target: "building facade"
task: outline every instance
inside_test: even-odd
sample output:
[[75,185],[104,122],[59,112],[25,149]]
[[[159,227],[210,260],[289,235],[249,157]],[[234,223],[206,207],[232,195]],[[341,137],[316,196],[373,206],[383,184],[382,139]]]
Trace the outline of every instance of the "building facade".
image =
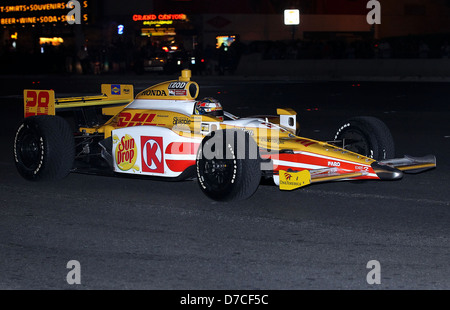
[[[154,0],[150,1],[130,0],[126,1],[108,0],[59,1],[55,0],[3,0],[0,5],[0,52],[3,71],[27,71],[43,72],[41,70],[79,72],[84,70],[82,64],[87,57],[93,63],[100,63],[103,71],[122,71],[132,66],[137,58],[147,57],[156,50],[170,52],[181,49],[191,52],[208,47],[218,48],[238,40],[245,44],[261,41],[324,40],[339,40],[380,39],[402,36],[450,33],[450,2],[445,0],[381,0],[381,25],[368,25],[366,17],[370,10],[367,0],[229,0],[225,1],[207,0]],[[286,8],[300,10],[300,24],[296,26],[285,25],[283,13]],[[79,24],[69,23],[67,16],[72,10],[66,6],[70,2],[76,2],[80,5]]]

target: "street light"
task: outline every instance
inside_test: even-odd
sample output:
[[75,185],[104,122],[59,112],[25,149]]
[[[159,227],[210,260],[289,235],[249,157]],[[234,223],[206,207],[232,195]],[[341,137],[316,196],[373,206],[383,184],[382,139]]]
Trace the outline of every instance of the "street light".
[[284,24],[288,26],[291,26],[292,38],[292,40],[294,40],[295,34],[296,25],[297,27],[300,23],[300,13],[298,9],[287,9],[285,10],[284,11]]

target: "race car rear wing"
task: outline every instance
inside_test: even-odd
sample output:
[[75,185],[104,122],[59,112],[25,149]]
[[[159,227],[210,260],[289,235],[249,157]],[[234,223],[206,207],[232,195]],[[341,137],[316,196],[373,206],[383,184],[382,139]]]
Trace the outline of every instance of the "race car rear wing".
[[24,89],[24,118],[37,115],[56,115],[56,111],[62,109],[70,109],[97,106],[104,106],[101,112],[105,115],[113,115],[119,112],[123,107],[131,102],[134,98],[134,90],[133,85],[123,84],[101,84],[101,95],[75,97],[55,98],[55,94],[54,90],[40,90]]

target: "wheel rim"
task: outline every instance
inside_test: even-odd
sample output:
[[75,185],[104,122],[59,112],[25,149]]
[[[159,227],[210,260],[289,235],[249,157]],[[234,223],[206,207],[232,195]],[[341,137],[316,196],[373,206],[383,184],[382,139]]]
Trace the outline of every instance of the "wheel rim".
[[232,146],[223,147],[223,154],[220,150],[216,149],[216,144],[209,145],[210,141],[207,141],[204,146],[205,148],[211,147],[212,158],[205,158],[202,152],[201,158],[199,161],[199,176],[202,180],[201,182],[204,189],[210,192],[214,192],[216,193],[226,191],[229,186],[234,182],[235,174],[235,168],[236,164],[234,154],[230,148]]
[[231,182],[233,175],[233,160],[217,159],[213,159],[211,160],[205,160],[204,167],[204,180],[207,185],[213,190],[217,190],[221,189],[225,186]]
[[343,132],[339,140],[343,140],[343,148],[349,151],[366,156],[373,156],[373,152],[366,138],[363,133],[358,130],[350,129],[344,132]]
[[19,139],[17,145],[18,156],[23,165],[28,169],[35,170],[38,166],[40,161],[41,153],[41,145],[39,137],[32,131],[28,127],[23,134]]

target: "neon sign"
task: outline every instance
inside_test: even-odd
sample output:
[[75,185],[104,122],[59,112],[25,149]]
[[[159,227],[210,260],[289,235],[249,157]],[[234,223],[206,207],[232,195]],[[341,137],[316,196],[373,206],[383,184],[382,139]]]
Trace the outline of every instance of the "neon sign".
[[142,25],[153,26],[159,27],[163,25],[172,25],[174,21],[172,20],[167,20],[161,21],[158,20],[154,21],[144,21]]
[[[67,16],[68,10],[67,5],[67,1],[54,1],[50,0],[46,3],[16,4],[13,5],[3,4],[5,2],[13,2],[11,1],[2,1],[2,5],[0,5],[0,25],[6,26],[13,25],[31,25],[51,23],[65,23],[69,22]],[[80,1],[82,9],[89,10],[89,1]],[[90,19],[86,11],[82,13],[81,20],[86,23]]]
[[136,14],[132,16],[134,22],[135,21],[155,21],[157,20],[162,21],[166,21],[173,20],[171,21],[178,20],[187,20],[187,16],[184,14],[160,14],[158,15],[154,14],[142,15]]
[[216,39],[216,48],[219,49],[223,44],[224,48],[230,47],[229,46],[236,41],[236,36],[232,35],[234,36],[217,36]]

